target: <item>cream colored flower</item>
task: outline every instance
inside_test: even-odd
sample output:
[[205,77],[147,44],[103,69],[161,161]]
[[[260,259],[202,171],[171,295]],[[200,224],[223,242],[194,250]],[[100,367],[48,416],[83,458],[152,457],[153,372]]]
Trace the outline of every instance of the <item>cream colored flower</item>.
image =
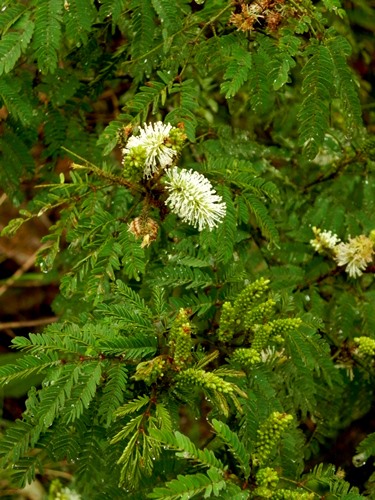
[[226,205],[222,200],[221,196],[217,195],[210,182],[201,174],[192,170],[179,169],[176,166],[166,173],[166,189],[169,193],[166,203],[170,208],[172,212],[176,213],[182,220],[196,227],[200,231],[208,227],[211,230],[223,221],[226,211]]
[[346,272],[352,277],[359,277],[366,268],[368,263],[372,261],[372,257],[374,253],[374,245],[372,240],[364,235],[361,235],[354,238],[349,238],[349,243],[341,243],[334,248],[335,256],[334,258],[339,266],[346,266]]
[[326,250],[334,249],[334,248],[340,241],[337,235],[332,233],[331,231],[322,231],[321,229],[314,226],[312,229],[315,235],[315,239],[310,240],[310,243],[313,247],[318,253],[322,253]]
[[169,140],[171,131],[175,129],[171,124],[163,124],[160,120],[159,122],[147,124],[139,130],[139,135],[131,136],[123,149],[123,154],[125,158],[130,154],[133,148],[140,147],[144,149],[145,155],[144,177],[149,178],[161,168],[162,169],[172,165],[174,160],[178,153],[176,149],[173,149]]

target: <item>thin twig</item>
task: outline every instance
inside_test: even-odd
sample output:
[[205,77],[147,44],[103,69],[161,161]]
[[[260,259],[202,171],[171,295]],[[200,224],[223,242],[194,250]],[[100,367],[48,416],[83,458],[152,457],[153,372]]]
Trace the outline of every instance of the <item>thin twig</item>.
[[14,329],[39,326],[52,323],[58,321],[59,318],[55,316],[52,317],[40,318],[41,319],[33,320],[17,321],[0,323],[0,330],[13,329]]
[[32,267],[35,263],[36,258],[39,251],[45,247],[43,246],[42,246],[27,259],[17,270],[11,277],[6,280],[5,284],[1,287],[0,288],[0,298],[24,273]]

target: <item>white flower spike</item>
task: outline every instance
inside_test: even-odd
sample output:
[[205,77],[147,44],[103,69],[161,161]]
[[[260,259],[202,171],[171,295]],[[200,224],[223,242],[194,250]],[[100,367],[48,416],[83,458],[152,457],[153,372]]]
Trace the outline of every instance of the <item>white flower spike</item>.
[[335,260],[339,266],[346,266],[346,271],[351,277],[355,278],[361,276],[366,268],[368,263],[372,261],[372,257],[374,253],[374,244],[371,239],[364,235],[361,235],[354,238],[349,238],[349,243],[341,243],[335,247]]
[[332,233],[331,231],[322,231],[321,229],[314,226],[312,229],[315,235],[315,239],[310,240],[310,243],[315,250],[319,253],[324,253],[325,250],[332,250],[340,241],[337,235]]
[[144,148],[146,155],[144,173],[144,177],[149,178],[161,168],[163,169],[169,166],[171,166],[177,154],[176,150],[172,148],[169,142],[170,132],[175,128],[168,124],[163,124],[160,120],[159,122],[147,124],[139,130],[139,135],[130,137],[123,151],[123,155],[125,156],[130,153],[134,147],[140,147]]
[[220,223],[222,222],[226,212],[226,205],[221,196],[217,195],[208,179],[198,172],[191,170],[179,169],[175,167],[166,173],[166,189],[169,193],[166,203],[174,213],[178,215],[182,220],[196,227],[200,231],[208,227],[210,231]]

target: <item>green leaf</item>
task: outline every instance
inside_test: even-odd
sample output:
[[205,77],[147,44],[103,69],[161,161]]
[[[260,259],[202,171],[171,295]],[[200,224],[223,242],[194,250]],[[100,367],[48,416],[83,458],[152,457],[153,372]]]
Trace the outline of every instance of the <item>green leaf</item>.
[[214,488],[218,494],[226,488],[226,483],[222,476],[217,471],[210,469],[206,475],[199,473],[192,475],[178,475],[177,478],[167,483],[165,487],[156,487],[148,496],[148,498],[164,500],[187,500],[198,494],[205,494],[207,491],[207,496],[203,497],[209,497]]
[[225,469],[223,463],[218,459],[216,457],[212,450],[205,449],[201,450],[197,448],[191,440],[185,435],[177,431],[172,432],[153,429],[154,430],[150,430],[150,435],[155,439],[167,445],[171,448],[180,452],[176,456],[198,462],[205,467],[213,467],[221,470]]
[[315,45],[307,49],[307,53],[312,53],[302,71],[304,78],[302,88],[302,92],[305,96],[300,108],[298,117],[300,121],[300,137],[299,141],[303,148],[304,153],[308,159],[313,159],[317,154],[321,145],[323,144],[324,137],[329,125],[330,111],[330,104],[333,94],[334,85],[331,76],[334,72],[334,65],[329,50],[324,45]]
[[30,43],[34,28],[34,24],[29,14],[25,14],[14,26],[18,31],[9,31],[0,39],[0,74],[9,72],[13,69],[21,55],[23,53]]
[[33,41],[33,45],[37,59],[39,68],[43,73],[54,72],[57,67],[58,61],[58,51],[62,36],[61,28],[63,4],[63,0],[37,0],[35,11],[35,29]]
[[220,438],[229,448],[232,454],[235,459],[239,464],[243,472],[245,479],[248,479],[250,472],[250,459],[249,454],[240,440],[237,434],[234,432],[224,423],[213,418],[212,424],[217,434]]
[[250,71],[252,68],[252,58],[250,53],[245,49],[239,46],[233,49],[232,54],[232,58],[224,74],[224,80],[227,80],[221,84],[221,92],[224,93],[227,99],[235,96],[243,84],[247,81]]
[[363,126],[361,106],[358,93],[358,87],[356,84],[354,75],[347,62],[347,58],[351,53],[351,47],[348,41],[342,36],[337,36],[327,40],[327,47],[330,53],[334,67],[335,78],[333,80],[341,100],[343,113],[346,118],[347,131],[351,134],[359,130]]

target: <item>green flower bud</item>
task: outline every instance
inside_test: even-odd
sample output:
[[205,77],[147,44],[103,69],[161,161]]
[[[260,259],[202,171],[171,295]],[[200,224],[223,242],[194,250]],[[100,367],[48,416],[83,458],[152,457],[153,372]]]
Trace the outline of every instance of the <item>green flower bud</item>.
[[255,364],[261,362],[261,357],[259,353],[255,349],[251,348],[237,348],[233,353],[231,359],[235,362],[245,367],[250,367]]
[[292,490],[284,489],[280,489],[273,492],[273,496],[272,498],[276,500],[312,500],[316,497],[314,493],[309,493],[300,489]]
[[218,331],[218,337],[220,341],[224,342],[228,342],[232,339],[235,332],[239,324],[235,314],[232,304],[229,302],[224,302],[221,312],[220,323],[220,327]]
[[245,313],[244,320],[244,326],[246,330],[250,330],[255,323],[261,322],[268,318],[274,310],[274,307],[276,303],[273,299],[268,299],[267,301],[262,303]]
[[168,145],[178,152],[179,153],[181,151],[184,144],[187,139],[187,136],[184,131],[180,128],[175,128],[175,127],[170,130],[168,141]]
[[193,345],[191,337],[192,327],[188,319],[188,313],[183,309],[181,309],[175,319],[169,332],[169,339],[168,344],[170,348],[170,354],[178,368],[181,368],[190,359],[192,346]]
[[278,412],[273,412],[257,431],[258,437],[258,441],[255,452],[255,457],[254,462],[259,465],[263,465],[268,459],[274,449],[280,441],[282,435],[293,419],[292,415]]
[[354,338],[354,340],[358,345],[358,355],[363,356],[374,356],[375,354],[375,340],[372,339],[368,337],[362,336],[358,337]]
[[260,486],[256,488],[255,488],[253,492],[254,498],[271,499],[273,498],[274,492],[274,491],[270,489],[265,486]]
[[161,355],[149,361],[139,363],[136,368],[136,373],[131,377],[137,380],[144,380],[147,384],[151,384],[155,382],[157,378],[164,376],[164,371],[166,362]]
[[275,488],[277,484],[279,481],[279,477],[275,469],[268,467],[264,467],[266,468],[262,468],[257,472],[256,477],[256,481],[259,486],[263,486]]
[[224,380],[215,374],[210,372],[206,372],[201,369],[190,368],[180,372],[176,375],[177,387],[186,387],[186,385],[192,385],[200,387],[207,390],[216,391],[226,394],[231,394],[234,390],[232,384]]
[[236,312],[239,317],[244,313],[250,309],[254,304],[257,301],[265,294],[268,289],[269,280],[261,278],[248,285],[238,296],[235,301],[235,308]]
[[147,153],[145,148],[142,145],[132,147],[129,152],[123,159],[123,175],[125,178],[136,182],[141,180],[144,175],[144,170],[147,157]]
[[267,345],[272,330],[270,324],[265,324],[263,325],[254,325],[253,329],[254,333],[254,335],[252,343],[252,348],[257,352],[261,352],[263,348]]
[[285,335],[294,331],[298,329],[302,323],[302,320],[299,318],[287,318],[285,319],[278,319],[270,322],[269,324],[272,330],[271,333],[272,337],[278,336],[285,337]]

